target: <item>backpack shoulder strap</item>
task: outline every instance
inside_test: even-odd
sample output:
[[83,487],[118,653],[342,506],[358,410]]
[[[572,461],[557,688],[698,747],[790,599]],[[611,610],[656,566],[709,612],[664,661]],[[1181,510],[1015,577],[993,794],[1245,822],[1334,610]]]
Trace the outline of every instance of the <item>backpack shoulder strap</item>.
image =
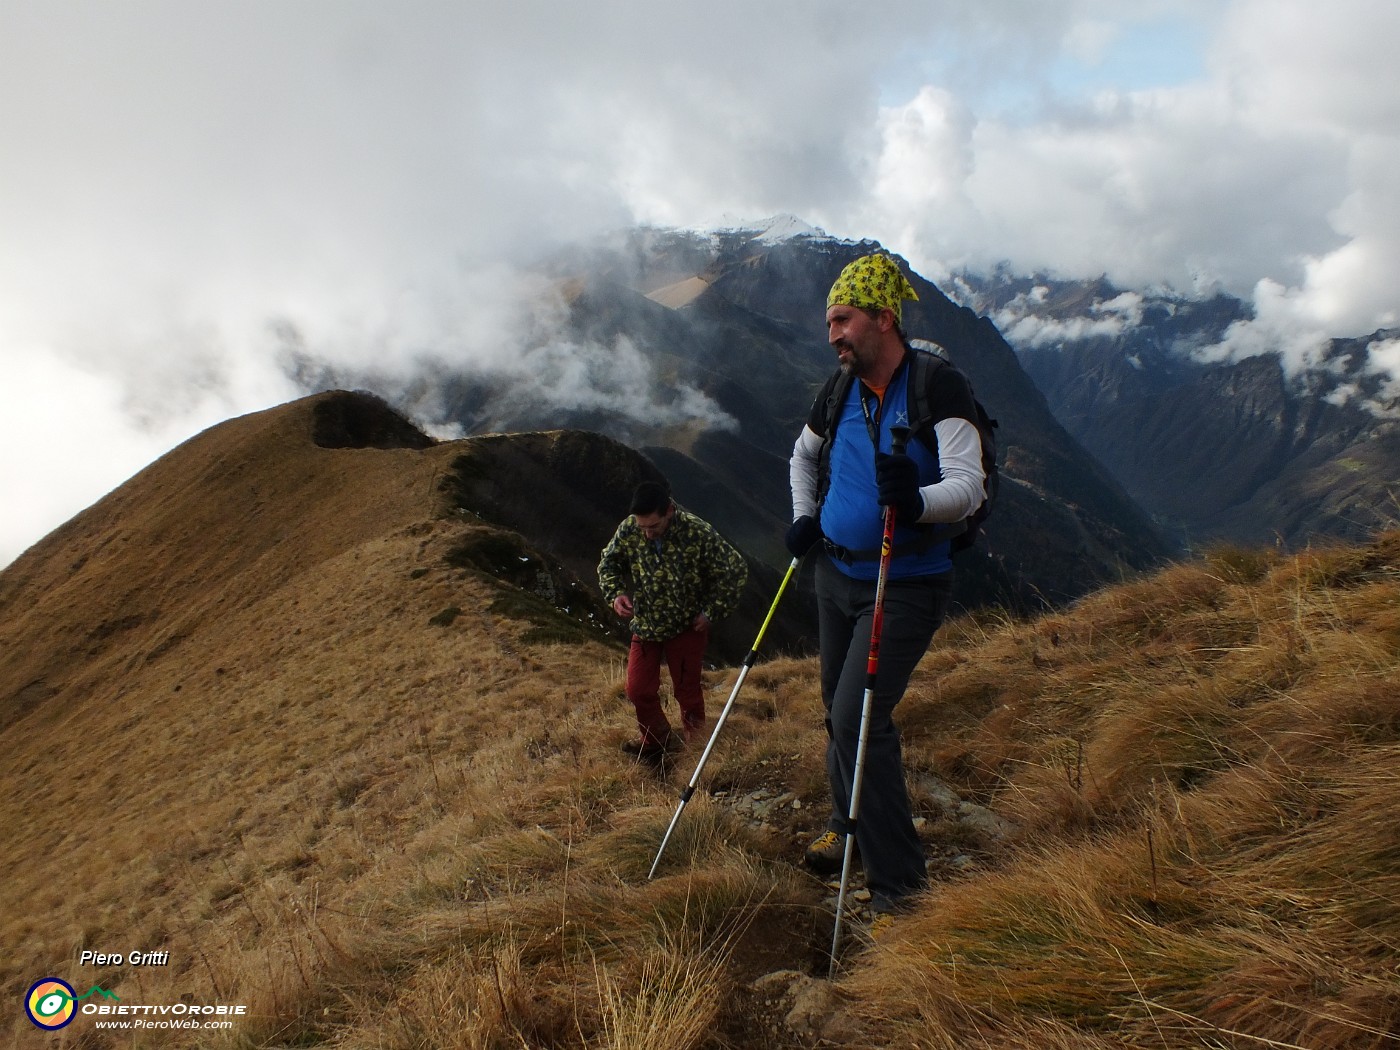
[[821,444],[818,452],[817,501],[819,507],[824,504],[830,481],[830,466],[831,448],[835,430],[841,416],[841,411],[850,390],[853,377],[843,370],[837,370],[827,380],[816,398],[808,425],[821,437]]
[[840,418],[841,410],[850,388],[853,377],[845,371],[839,369],[828,378],[817,396],[809,425],[819,423],[820,427],[813,425],[813,430],[825,440],[829,441]]
[[924,340],[915,340],[910,342],[910,373],[907,388],[907,405],[911,436],[920,437],[936,454],[936,440],[932,434],[926,432],[933,415],[931,393],[936,374],[943,368],[952,367],[949,361],[941,352],[941,348]]

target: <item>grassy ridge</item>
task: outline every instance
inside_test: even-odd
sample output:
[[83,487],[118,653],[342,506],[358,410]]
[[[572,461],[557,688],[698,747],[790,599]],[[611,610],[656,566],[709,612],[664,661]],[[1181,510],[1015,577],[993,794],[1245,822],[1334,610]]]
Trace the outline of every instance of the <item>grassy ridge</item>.
[[[1231,549],[1110,589],[1035,621],[960,619],[939,633],[899,710],[912,794],[931,852],[947,859],[920,908],[874,945],[854,922],[837,983],[825,983],[829,890],[793,864],[827,806],[815,660],[774,658],[756,665],[704,779],[686,812],[655,881],[645,877],[695,755],[663,781],[624,761],[617,747],[632,731],[619,647],[542,632],[527,603],[501,602],[502,584],[453,556],[485,526],[440,514],[434,483],[454,449],[284,452],[296,420],[282,414],[221,431],[200,460],[175,458],[0,578],[14,614],[0,623],[1,693],[16,704],[0,722],[0,996],[13,1004],[43,975],[114,990],[126,1002],[243,1002],[250,1013],[226,1033],[144,1032],[109,1045],[413,1047],[767,1047],[827,1045],[947,1047],[1387,1047],[1400,1035],[1400,532],[1361,546],[1287,556]],[[42,1036],[15,1009],[4,1028],[10,1046],[105,1045],[88,1020]],[[78,966],[80,951],[169,951],[169,966]],[[787,793],[761,823],[732,803],[761,789]],[[210,497],[211,477],[226,488],[195,529],[174,499]],[[730,691],[733,670],[705,672],[714,714]],[[255,426],[285,431],[261,462]],[[991,831],[965,813],[971,804],[1002,819]],[[250,513],[233,513],[250,483],[262,494]]]
[[[1030,1047],[1217,1046],[1384,1047],[1400,1028],[1400,688],[1400,533],[1368,547],[1277,559],[1233,551],[1097,594],[1071,610],[1030,623],[954,623],[925,658],[903,709],[913,778],[935,774],[1005,817],[1018,832],[1000,844],[981,842],[981,866],[934,887],[919,910],[876,946],[855,935],[842,977],[814,1023],[801,1031],[746,992],[759,975],[784,968],[818,974],[829,922],[820,887],[790,866],[801,821],[763,833],[702,793],[690,804],[657,880],[645,876],[674,805],[673,789],[620,762],[614,747],[626,734],[620,656],[603,646],[522,645],[530,624],[490,618],[438,628],[360,623],[352,640],[334,618],[322,621],[328,658],[277,673],[277,691],[245,680],[243,705],[264,694],[299,744],[267,732],[223,765],[241,770],[241,791],[216,772],[208,795],[240,799],[214,826],[197,826],[166,789],[141,803],[145,840],[114,824],[102,849],[129,862],[104,869],[107,912],[82,909],[48,936],[92,945],[140,939],[186,960],[182,973],[111,971],[103,976],[127,994],[209,994],[250,1004],[253,1016],[226,1039],[233,1045],[439,1046],[807,1046],[823,1032],[855,1045]],[[740,790],[769,781],[798,787],[819,811],[821,776],[811,660],[759,664],[714,761],[713,778]],[[424,550],[419,536],[374,550],[373,562],[403,579]],[[295,754],[311,757],[294,794],[278,794],[275,767]],[[10,918],[5,943],[33,943],[38,930]],[[707,677],[718,704],[731,678],[718,670]],[[348,682],[376,679],[356,710]],[[343,717],[327,719],[330,694]]]

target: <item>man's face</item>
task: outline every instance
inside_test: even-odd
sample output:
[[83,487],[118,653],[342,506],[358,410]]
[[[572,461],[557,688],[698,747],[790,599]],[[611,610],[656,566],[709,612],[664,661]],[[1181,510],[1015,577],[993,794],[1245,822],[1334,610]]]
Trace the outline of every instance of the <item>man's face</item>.
[[667,530],[674,516],[674,503],[670,503],[663,513],[643,514],[635,515],[637,523],[646,538],[652,540],[661,538]]
[[830,345],[837,350],[840,367],[849,374],[859,377],[868,372],[878,357],[881,335],[878,318],[872,318],[866,311],[850,305],[838,304],[830,307],[827,311],[828,336]]

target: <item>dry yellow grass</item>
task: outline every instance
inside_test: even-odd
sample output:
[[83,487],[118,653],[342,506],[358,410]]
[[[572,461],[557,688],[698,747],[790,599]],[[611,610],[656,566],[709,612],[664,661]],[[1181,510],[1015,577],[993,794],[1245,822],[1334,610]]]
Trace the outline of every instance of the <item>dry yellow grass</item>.
[[[950,633],[926,662],[943,670],[929,681],[920,721],[955,726],[934,747],[933,764],[1017,822],[1024,837],[994,873],[937,888],[895,939],[847,981],[867,1014],[898,1042],[932,1046],[1018,1046],[1063,1045],[1375,1047],[1400,1043],[1400,633],[1400,534],[1390,533],[1368,547],[1268,559],[1227,552],[1095,595],[1065,613],[993,632],[968,651]],[[920,992],[898,1003],[879,989],[913,987]]]
[[[112,1045],[416,1047],[797,1047],[818,1039],[762,1012],[745,990],[758,975],[788,969],[823,975],[830,921],[825,888],[792,865],[826,805],[815,661],[779,658],[757,664],[703,780],[707,788],[784,790],[803,800],[762,831],[701,791],[690,803],[654,881],[646,876],[690,765],[661,781],[623,762],[616,746],[631,733],[620,651],[606,643],[544,644],[527,622],[493,609],[500,587],[446,558],[476,522],[443,516],[435,483],[458,448],[326,450],[309,443],[306,402],[218,427],[153,467],[0,574],[0,823],[0,994],[13,1004],[42,975],[114,988],[129,1002],[219,1001],[247,1004],[250,1013],[226,1033],[145,1032]],[[989,616],[950,624],[922,663],[900,712],[909,767],[931,840],[961,835],[977,865],[940,883],[875,947],[853,932],[836,991],[864,1045],[1041,1048],[1301,1046],[1316,1050],[1397,1045],[1400,1009],[1400,533],[1363,547],[1300,554],[1228,551],[1105,591],[1030,623]],[[1014,835],[995,840],[969,831],[924,798],[919,782],[933,774],[1012,823]],[[106,1045],[84,1018],[57,1035],[41,1035],[13,1010],[8,1045]],[[170,952],[168,967],[78,967],[81,950]],[[716,715],[734,672],[715,669],[705,676]]]
[[[623,652],[604,643],[565,645],[531,642],[533,624],[491,611],[500,590],[492,581],[452,566],[447,555],[476,524],[443,517],[435,480],[458,449],[329,451],[310,444],[307,404],[230,422],[166,458],[28,555],[0,577],[6,614],[0,646],[0,681],[14,705],[0,714],[0,819],[8,845],[0,865],[0,985],[15,1004],[32,981],[51,973],[116,989],[127,1001],[174,1002],[182,996],[249,1006],[230,1038],[248,1046],[331,1039],[349,1045],[520,1045],[519,1038],[585,1043],[632,1038],[620,995],[667,958],[659,978],[682,1004],[687,980],[753,964],[735,962],[735,947],[783,924],[785,910],[814,908],[820,888],[770,859],[742,821],[697,797],[655,882],[645,878],[677,790],[624,760],[616,747],[634,731],[621,688]],[[168,967],[77,967],[80,951],[169,951]],[[426,1028],[423,1019],[439,999],[476,1018],[460,1032],[451,1012]],[[9,1036],[19,1046],[39,1035],[14,1011]],[[138,1037],[156,1046],[199,1038],[163,1031]],[[752,740],[752,716],[738,712],[731,732]],[[432,620],[452,606],[462,611],[444,627]],[[488,978],[495,1011],[476,992]],[[709,686],[722,691],[729,677],[714,671]]]

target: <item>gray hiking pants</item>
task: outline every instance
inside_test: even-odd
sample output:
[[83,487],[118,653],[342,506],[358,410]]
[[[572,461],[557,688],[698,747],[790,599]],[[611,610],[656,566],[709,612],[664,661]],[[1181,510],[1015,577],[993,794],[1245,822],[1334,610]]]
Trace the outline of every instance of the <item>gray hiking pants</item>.
[[[951,597],[952,573],[887,581],[877,674],[868,729],[856,841],[876,912],[893,910],[901,898],[924,887],[926,880],[924,852],[915,829],[903,770],[900,737],[891,715],[947,611]],[[827,763],[833,810],[828,827],[839,834],[846,831],[867,672],[876,583],[852,579],[823,557],[816,567],[822,693],[828,737]]]

